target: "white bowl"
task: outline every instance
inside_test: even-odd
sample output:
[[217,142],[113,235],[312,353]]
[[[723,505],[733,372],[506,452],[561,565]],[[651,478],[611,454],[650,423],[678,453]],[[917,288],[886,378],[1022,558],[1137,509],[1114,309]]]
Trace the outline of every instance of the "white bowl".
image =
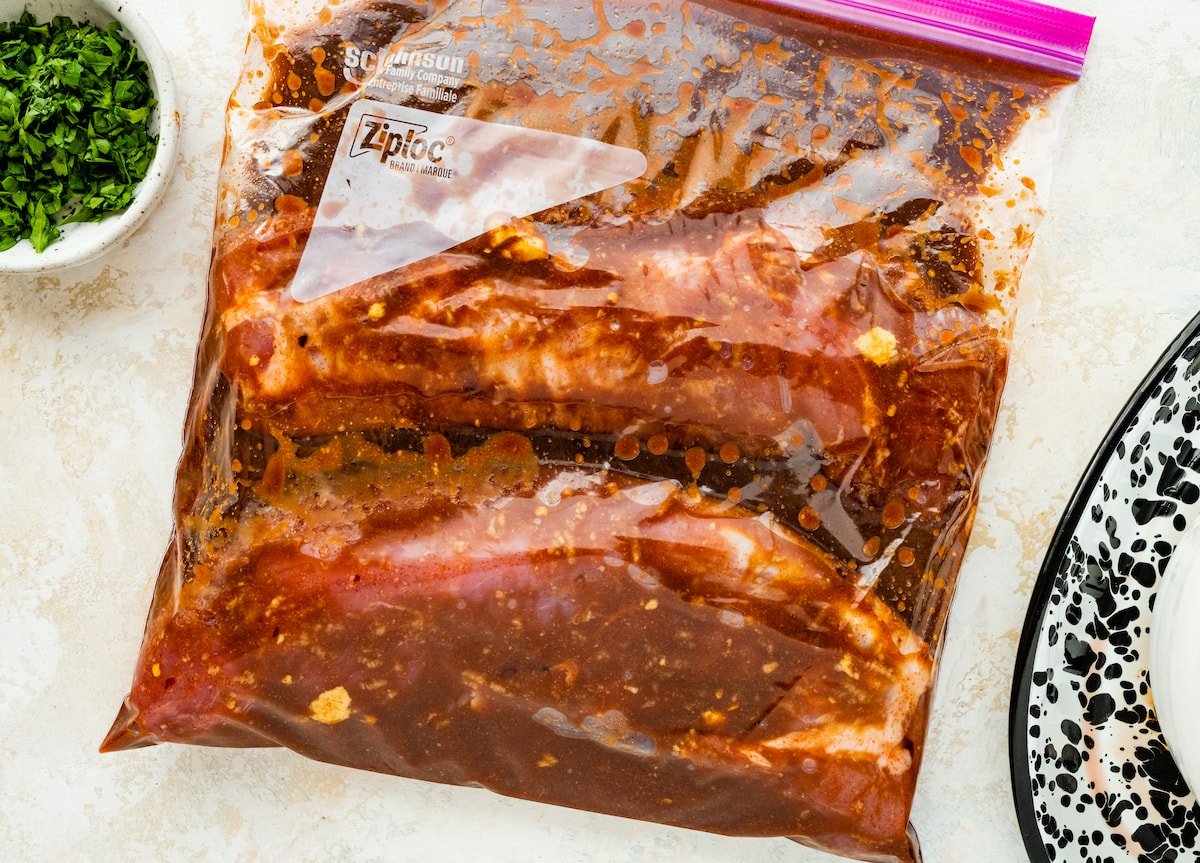
[[132,9],[128,0],[0,0],[0,21],[15,21],[27,8],[40,23],[58,14],[104,27],[114,19],[119,22],[126,36],[138,49],[149,68],[149,82],[159,104],[150,121],[159,138],[156,155],[133,200],[126,210],[109,215],[97,222],[72,224],[63,227],[62,236],[42,253],[36,253],[28,239],[0,253],[0,273],[38,273],[79,265],[95,258],[133,232],[160,201],[169,183],[178,153],[180,121],[176,106],[175,83],[168,59],[157,38],[141,16]]
[[1195,522],[1175,547],[1156,598],[1152,622],[1149,672],[1155,709],[1170,751],[1192,791],[1200,789],[1200,522]]

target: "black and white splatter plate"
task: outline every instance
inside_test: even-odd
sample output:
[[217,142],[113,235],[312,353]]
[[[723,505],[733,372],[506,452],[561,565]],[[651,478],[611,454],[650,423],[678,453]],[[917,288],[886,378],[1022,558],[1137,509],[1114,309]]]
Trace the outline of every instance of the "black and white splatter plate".
[[1015,802],[1026,847],[1033,863],[1200,863],[1200,808],[1169,752],[1155,713],[1149,678],[1150,632],[1158,589],[1176,545],[1191,523],[1200,520],[1200,315],[1177,338],[1133,396],[1089,465],[1054,536],[1036,585],[1019,646],[1010,715],[1010,754]]

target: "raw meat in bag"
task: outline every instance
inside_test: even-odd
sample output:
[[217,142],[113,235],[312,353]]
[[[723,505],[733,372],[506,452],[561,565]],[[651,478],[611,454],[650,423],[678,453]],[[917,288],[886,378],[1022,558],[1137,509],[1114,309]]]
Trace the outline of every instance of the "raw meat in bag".
[[175,532],[160,573],[131,692],[103,746],[108,751],[171,742],[224,746],[284,746],[324,761],[736,836],[783,836],[864,861],[914,861],[917,851],[908,823],[939,648],[1001,397],[1020,273],[1042,214],[1050,166],[1090,34],[1090,19],[1025,2],[859,2],[396,0],[332,4],[255,0],[245,70],[230,104],[208,306],[175,494]]

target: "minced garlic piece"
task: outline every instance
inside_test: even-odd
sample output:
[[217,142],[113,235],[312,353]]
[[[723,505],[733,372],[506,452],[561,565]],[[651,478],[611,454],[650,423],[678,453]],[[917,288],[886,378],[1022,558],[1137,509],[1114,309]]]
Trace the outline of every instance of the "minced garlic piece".
[[879,366],[883,366],[898,359],[898,344],[896,336],[890,331],[880,327],[875,327],[860,335],[855,342],[855,346],[864,357]]
[[323,724],[331,725],[340,723],[348,719],[350,715],[351,698],[345,687],[339,686],[322,693],[309,704],[309,712],[312,719]]
[[837,667],[840,671],[854,679],[859,679],[859,674],[854,669],[853,660],[850,654],[845,654],[839,662]]
[[492,230],[489,236],[489,245],[505,258],[517,262],[527,262],[549,259],[549,250],[547,242],[530,220],[521,220],[502,225]]
[[763,756],[760,752],[753,750],[746,750],[744,754],[750,762],[759,767],[767,768],[771,767],[770,761]]

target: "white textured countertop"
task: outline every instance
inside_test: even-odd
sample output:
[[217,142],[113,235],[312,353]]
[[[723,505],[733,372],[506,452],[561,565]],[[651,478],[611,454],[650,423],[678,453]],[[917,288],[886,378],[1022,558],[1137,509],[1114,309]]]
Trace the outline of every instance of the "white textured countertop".
[[[168,533],[171,485],[201,316],[225,99],[236,75],[244,32],[240,0],[128,0],[143,12],[168,48],[180,86],[184,131],[180,168],[162,209],[122,248],[93,264],[45,278],[0,276],[0,806],[0,861],[327,861],[705,863],[832,860],[784,840],[735,840],[508,800],[477,790],[450,788],[324,766],[283,751],[223,751],[169,746],[103,757],[95,751],[129,685],[153,578]],[[1007,712],[1011,674],[1025,606],[1046,545],[1078,476],[1123,402],[1159,353],[1200,307],[1200,6],[1194,0],[1066,0],[1065,5],[1101,16],[1045,222],[1026,276],[1012,372],[974,536],[954,610],[914,818],[929,863],[1024,861],[1007,779]]]

